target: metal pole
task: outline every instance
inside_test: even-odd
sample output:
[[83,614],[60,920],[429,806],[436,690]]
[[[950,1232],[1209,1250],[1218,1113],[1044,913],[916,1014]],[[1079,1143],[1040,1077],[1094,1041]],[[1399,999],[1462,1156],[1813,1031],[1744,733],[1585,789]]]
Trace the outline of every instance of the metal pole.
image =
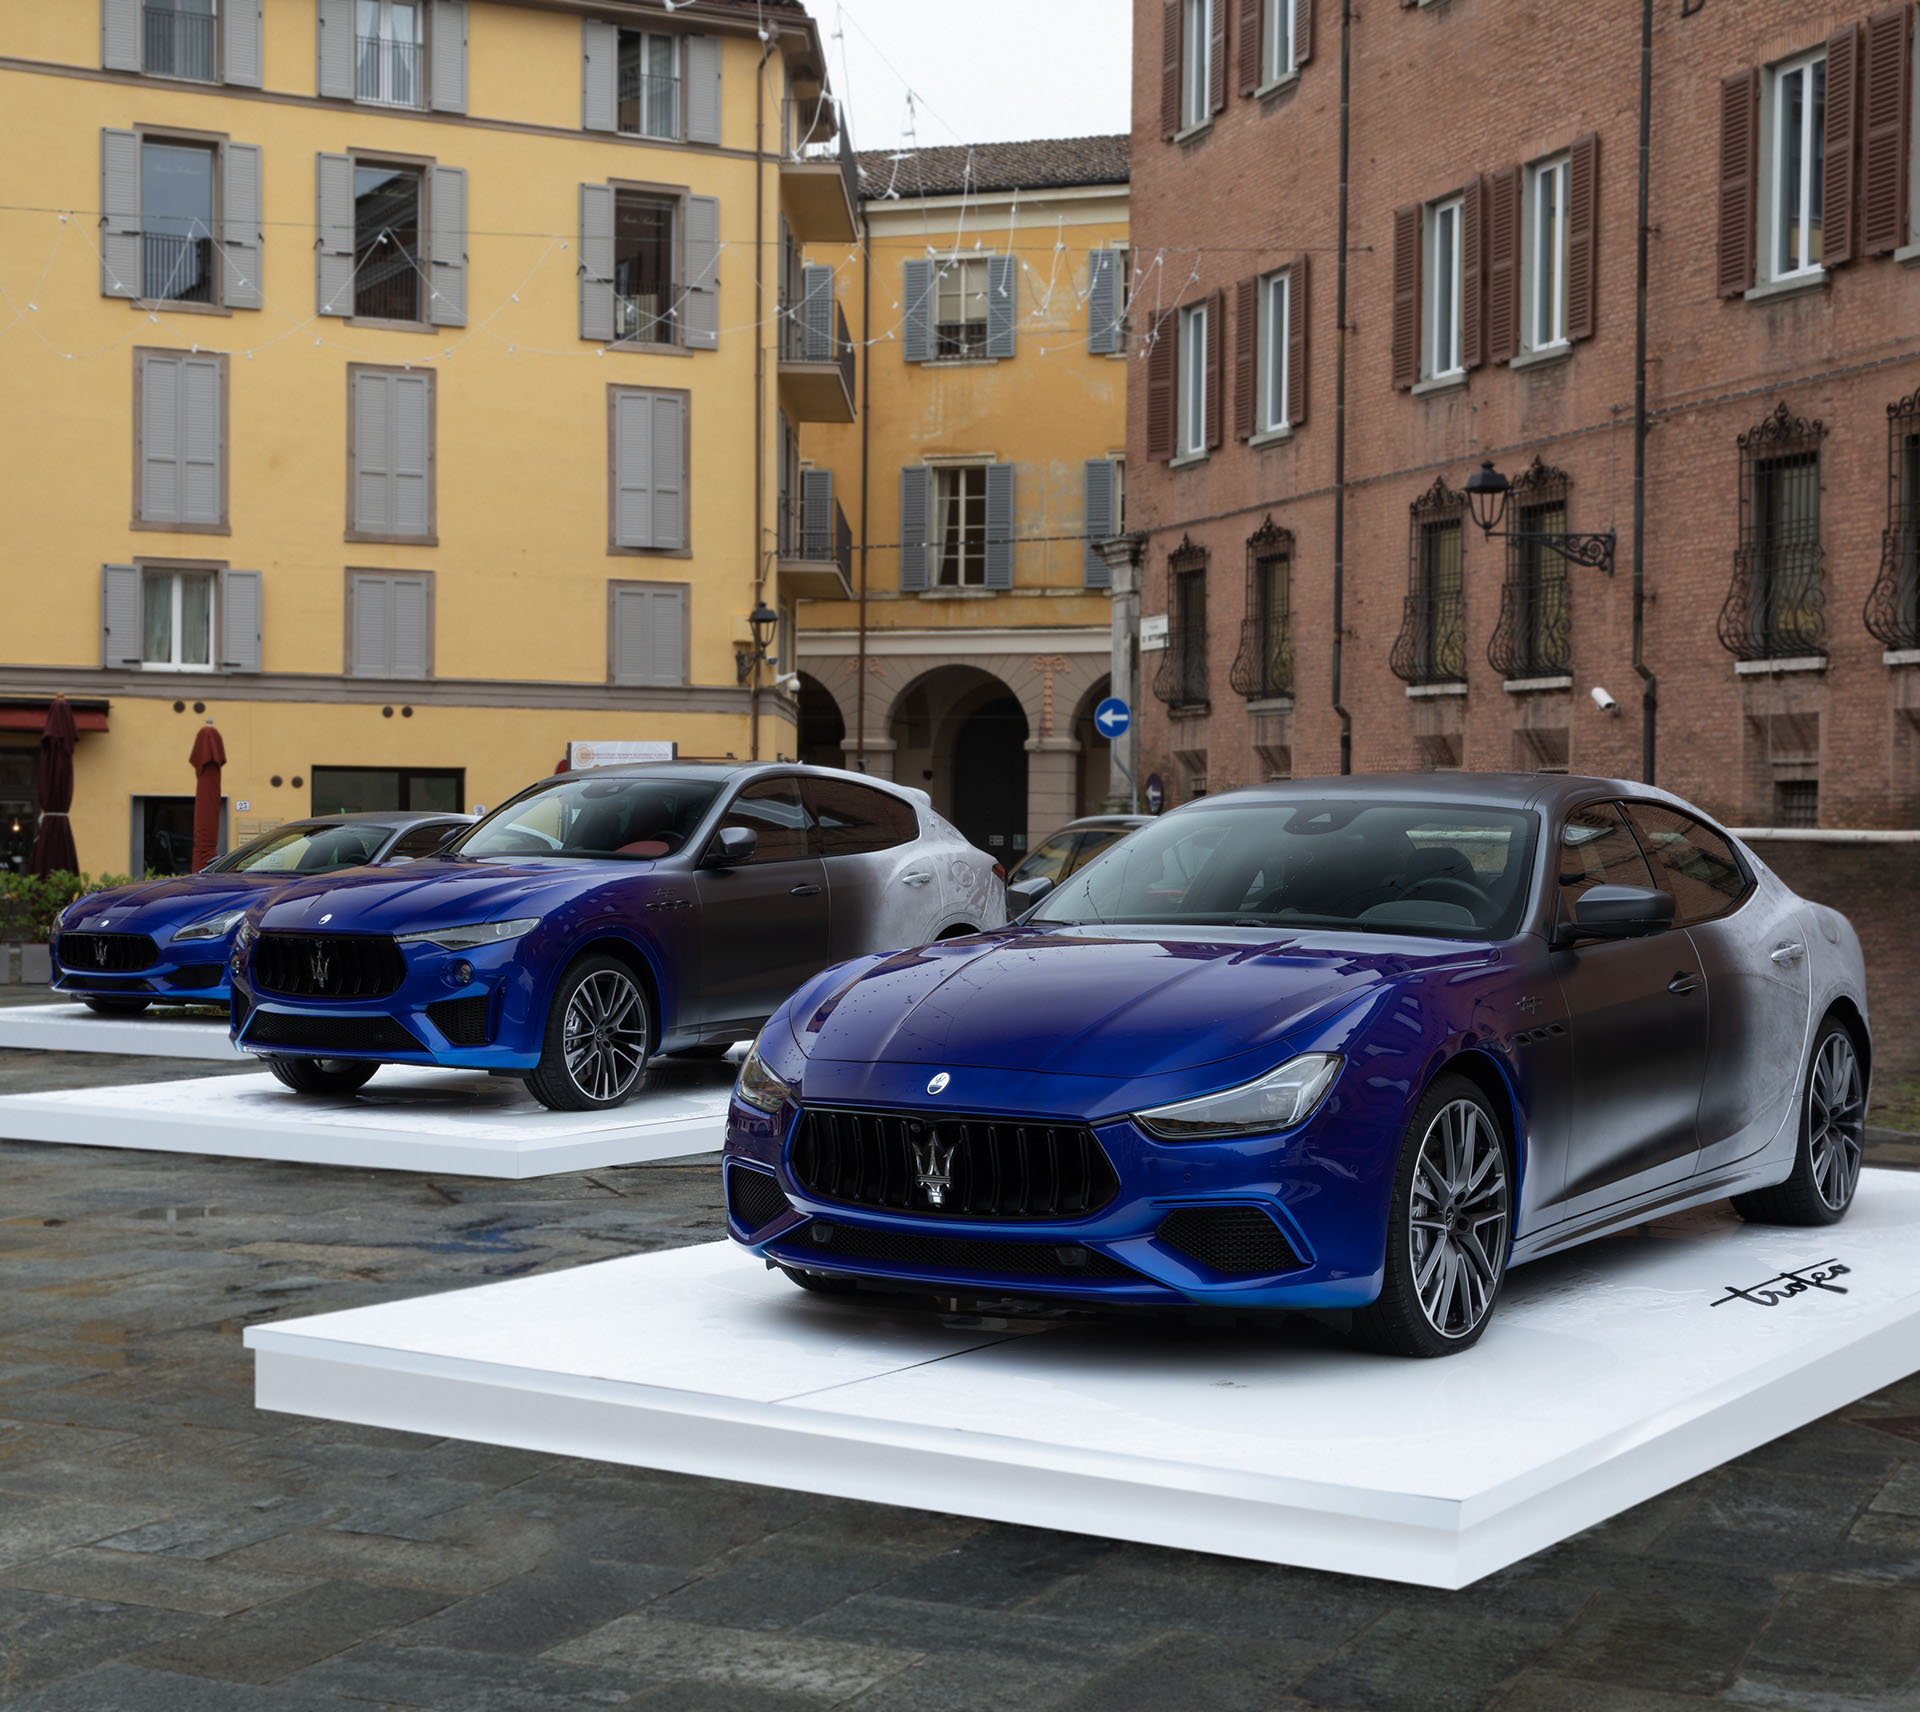
[[1351,0],[1342,0],[1340,76],[1339,170],[1337,213],[1336,367],[1333,541],[1333,631],[1331,665],[1331,701],[1340,722],[1339,771],[1343,776],[1352,772],[1352,716],[1343,703],[1344,594],[1348,250],[1349,202]]
[[862,308],[860,482],[860,581],[858,597],[855,704],[856,722],[855,756],[857,771],[867,772],[866,749],[867,637],[869,484],[870,480],[870,383],[872,352],[870,341],[872,236],[869,217],[864,202],[860,212],[862,247]]
[[1632,666],[1642,681],[1642,779],[1649,784],[1655,780],[1657,700],[1657,680],[1644,659],[1645,477],[1648,428],[1647,397],[1647,343],[1650,213],[1650,150],[1654,0],[1642,0],[1639,134],[1634,397],[1634,456],[1632,486]]

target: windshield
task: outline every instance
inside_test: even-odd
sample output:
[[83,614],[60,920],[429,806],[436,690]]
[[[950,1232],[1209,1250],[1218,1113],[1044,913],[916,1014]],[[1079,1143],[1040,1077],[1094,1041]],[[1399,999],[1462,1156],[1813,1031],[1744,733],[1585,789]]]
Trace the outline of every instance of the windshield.
[[497,810],[454,848],[459,856],[489,858],[534,856],[638,860],[665,857],[680,850],[705,816],[721,787],[717,781],[682,778],[595,777],[587,773],[564,776]]
[[286,825],[213,863],[209,871],[314,873],[362,865],[372,862],[394,829],[388,824],[377,823]]
[[1532,815],[1476,806],[1337,800],[1268,802],[1184,811],[1134,833],[1045,897],[1029,920],[1052,924],[1189,924],[1349,930],[1456,937],[1503,938],[1512,935],[1525,908],[1534,832]]

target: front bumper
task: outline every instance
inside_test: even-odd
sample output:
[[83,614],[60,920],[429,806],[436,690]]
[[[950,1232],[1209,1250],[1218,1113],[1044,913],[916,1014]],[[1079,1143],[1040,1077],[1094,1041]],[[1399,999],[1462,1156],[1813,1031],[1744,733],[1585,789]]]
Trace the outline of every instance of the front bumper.
[[142,998],[161,1003],[228,1005],[230,996],[228,969],[229,945],[219,941],[189,941],[181,944],[157,943],[155,960],[139,968],[108,973],[61,961],[57,937],[51,954],[51,986],[57,993],[76,998]]

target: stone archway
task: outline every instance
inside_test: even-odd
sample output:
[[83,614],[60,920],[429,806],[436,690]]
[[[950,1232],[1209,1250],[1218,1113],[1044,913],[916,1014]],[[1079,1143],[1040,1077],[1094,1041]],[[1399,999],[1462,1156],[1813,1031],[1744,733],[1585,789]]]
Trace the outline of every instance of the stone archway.
[[796,758],[803,764],[839,768],[851,765],[844,748],[848,724],[832,692],[813,675],[802,673],[797,699]]
[[1069,732],[1078,747],[1076,757],[1076,815],[1085,815],[1103,812],[1113,791],[1111,767],[1112,743],[1095,725],[1093,715],[1098,704],[1110,694],[1110,677],[1102,677],[1087,688],[1074,709]]
[[888,727],[895,781],[927,789],[937,809],[979,846],[1005,862],[1025,851],[1027,836],[1029,722],[1025,708],[1006,681],[972,664],[946,663],[920,673],[902,688],[892,703]]

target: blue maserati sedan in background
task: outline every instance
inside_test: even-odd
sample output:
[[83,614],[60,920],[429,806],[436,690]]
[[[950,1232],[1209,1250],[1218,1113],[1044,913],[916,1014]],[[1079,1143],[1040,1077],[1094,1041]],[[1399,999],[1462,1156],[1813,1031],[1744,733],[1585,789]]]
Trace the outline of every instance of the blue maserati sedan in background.
[[1845,1214],[1860,1172],[1870,1047],[1861,951],[1844,917],[1794,894],[1743,845],[1680,799],[1644,786],[1579,777],[1425,774],[1312,780],[1206,797],[1128,836],[999,932],[841,965],[808,982],[767,1021],[737,1079],[723,1156],[730,1234],[806,1288],[982,1300],[1041,1297],[1120,1305],[1202,1304],[1345,1311],[1358,1341],[1381,1351],[1428,1357],[1469,1347],[1484,1330],[1509,1266],[1727,1195],[1748,1219],[1821,1225]]
[[285,823],[195,873],[147,880],[86,895],[60,914],[52,946],[53,988],[104,1014],[136,1014],[154,1004],[228,1004],[227,966],[235,931],[247,908],[265,893],[301,877],[367,865],[411,861],[431,854],[453,833],[473,823],[470,815],[395,812],[324,816]]
[[754,1033],[793,988],[836,960],[1003,924],[1006,892],[997,866],[931,809],[925,794],[836,770],[769,764],[668,762],[606,767],[544,779],[495,810],[433,860],[394,874],[371,869],[297,884],[254,906],[235,935],[232,1037],[296,1092],[341,1094],[362,1086],[384,1061],[480,1069],[521,1076],[536,1099],[556,1110],[615,1106],[631,1096],[654,1052],[718,1055]]

